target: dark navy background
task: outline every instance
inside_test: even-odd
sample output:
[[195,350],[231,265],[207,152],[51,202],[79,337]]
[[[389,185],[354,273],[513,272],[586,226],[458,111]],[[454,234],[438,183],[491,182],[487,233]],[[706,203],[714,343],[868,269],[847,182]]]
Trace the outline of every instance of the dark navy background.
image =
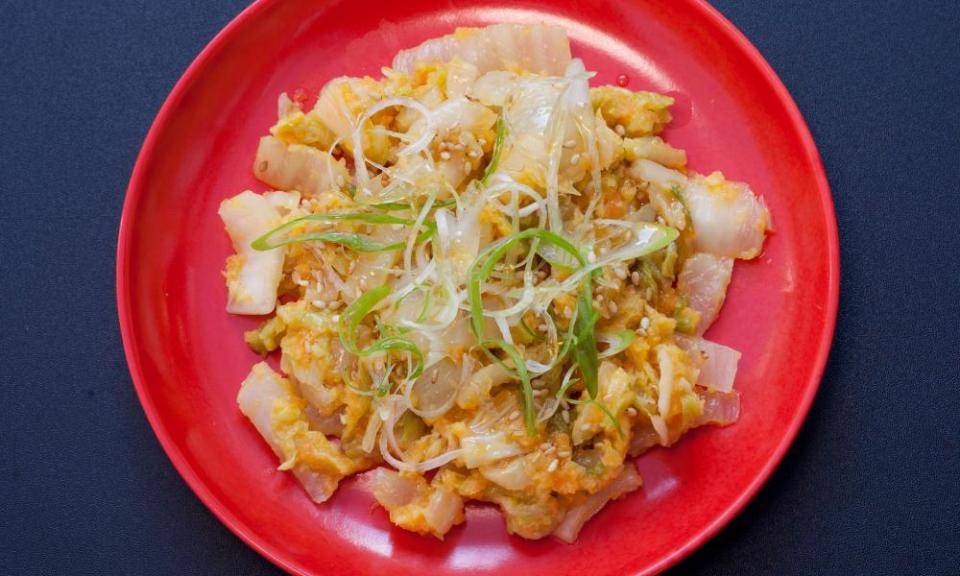
[[[960,574],[960,75],[960,4],[952,1],[714,1],[754,42],[791,90],[816,139],[832,186],[840,229],[842,281],[836,337],[819,395],[794,446],[762,492],[729,527],[676,569],[674,574]],[[0,575],[93,574],[180,575],[265,575],[279,572],[223,527],[181,480],[157,443],[136,399],[121,348],[115,304],[114,253],[121,204],[135,156],[162,101],[195,55],[246,3],[242,1],[0,1],[0,452]]]

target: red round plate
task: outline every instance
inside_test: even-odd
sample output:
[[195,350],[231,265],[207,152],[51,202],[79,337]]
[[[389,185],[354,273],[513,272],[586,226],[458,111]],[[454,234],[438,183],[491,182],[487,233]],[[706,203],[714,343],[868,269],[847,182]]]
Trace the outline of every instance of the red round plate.
[[[839,266],[837,233],[830,192],[815,145],[793,101],[770,67],[741,34],[709,5],[696,0],[645,2],[585,2],[573,0],[444,3],[443,7],[424,0],[383,3],[268,0],[253,4],[221,32],[186,71],[157,116],[137,161],[123,209],[117,267],[119,315],[129,367],[146,415],[173,463],[204,503],[237,535],[285,570],[306,574],[412,574],[427,570],[459,574],[649,574],[676,563],[727,523],[757,491],[787,450],[812,402],[828,352],[836,314]],[[247,188],[264,189],[250,174],[257,142],[275,119],[277,95],[301,88],[313,95],[332,76],[377,74],[397,50],[463,26],[502,22],[549,22],[566,28],[577,56],[599,73],[593,84],[612,84],[624,73],[631,89],[649,89],[675,95],[674,121],[665,138],[688,151],[691,166],[699,171],[722,170],[729,178],[748,181],[770,206],[775,227],[760,258],[737,265],[725,308],[708,336],[743,352],[737,384],[742,394],[742,417],[733,427],[696,429],[672,449],[655,449],[637,461],[645,487],[602,511],[570,546],[550,539],[532,542],[508,536],[496,509],[470,506],[465,525],[455,528],[443,542],[395,529],[355,480],[345,481],[330,503],[314,506],[288,474],[276,472],[277,460],[235,406],[238,385],[258,357],[245,346],[241,334],[259,321],[226,315],[222,269],[231,247],[217,215],[218,202]]]

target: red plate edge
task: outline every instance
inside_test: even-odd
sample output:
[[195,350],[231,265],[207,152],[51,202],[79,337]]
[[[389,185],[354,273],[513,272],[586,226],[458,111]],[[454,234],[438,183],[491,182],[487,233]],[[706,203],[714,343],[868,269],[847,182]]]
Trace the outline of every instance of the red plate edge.
[[[129,267],[123,265],[127,262],[131,215],[142,198],[140,192],[145,176],[144,159],[150,157],[156,145],[160,126],[164,125],[194,82],[199,69],[220,50],[231,32],[278,0],[256,0],[233,19],[211,40],[188,67],[165,100],[152,124],[135,163],[124,201],[118,234],[116,273],[118,314],[124,350],[134,387],[149,422],[164,450],[181,476],[209,510],[230,530],[263,556],[287,572],[296,573],[297,567],[285,561],[279,551],[265,545],[208,490],[174,444],[145,388],[127,293]],[[748,487],[711,523],[690,537],[684,544],[655,563],[645,574],[658,573],[674,565],[690,554],[732,520],[755,495],[768,479],[791,445],[808,413],[820,383],[833,339],[839,296],[839,239],[832,196],[820,156],[808,127],[791,95],[770,65],[741,31],[705,0],[688,0],[692,5],[726,32],[759,71],[769,87],[785,105],[787,113],[800,138],[808,160],[815,168],[814,176],[822,201],[828,238],[828,283],[826,323],[822,327],[819,347],[815,359],[812,385],[808,385],[781,442]]]

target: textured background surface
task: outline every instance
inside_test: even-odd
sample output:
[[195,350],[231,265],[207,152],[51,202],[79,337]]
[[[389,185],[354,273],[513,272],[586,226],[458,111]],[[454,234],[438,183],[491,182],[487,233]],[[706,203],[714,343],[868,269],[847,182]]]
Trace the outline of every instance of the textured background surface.
[[[960,4],[949,1],[778,2],[717,0],[714,4],[756,44],[792,92],[818,143],[833,190],[840,230],[842,281],[836,337],[819,395],[793,448],[761,493],[731,525],[674,571],[679,574],[958,574],[960,552],[960,232]],[[0,2],[0,393],[0,574],[277,574],[276,570],[218,523],[181,480],[157,443],[137,402],[122,353],[114,297],[115,238],[124,191],[137,152],[162,101],[191,60],[246,2],[106,1]]]

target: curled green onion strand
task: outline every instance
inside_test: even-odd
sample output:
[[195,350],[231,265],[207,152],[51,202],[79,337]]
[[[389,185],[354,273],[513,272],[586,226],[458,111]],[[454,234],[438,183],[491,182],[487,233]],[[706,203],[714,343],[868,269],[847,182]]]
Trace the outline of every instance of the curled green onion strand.
[[[490,357],[508,371],[516,374],[521,382],[521,389],[522,409],[527,435],[532,436],[537,436],[536,416],[534,407],[533,390],[526,364],[518,349],[509,342],[499,340],[481,340],[481,347]],[[505,352],[512,364],[507,366],[499,357],[492,353],[492,349],[499,349]]]
[[584,279],[578,295],[578,307],[579,313],[576,323],[576,339],[573,349],[573,356],[575,361],[580,368],[584,381],[585,386],[592,398],[596,398],[598,391],[598,354],[595,333],[595,326],[599,316],[599,312],[593,308],[592,293],[592,274],[588,274]]
[[490,177],[495,173],[499,165],[506,136],[507,131],[505,122],[502,115],[497,120],[495,128],[496,130],[496,135],[494,143],[490,162],[488,163],[480,180],[481,185],[485,185]]
[[[359,212],[348,212],[346,213],[324,213],[312,214],[294,219],[275,228],[253,241],[250,247],[260,251],[270,250],[291,244],[312,241],[340,244],[358,252],[376,252],[398,250],[406,246],[406,241],[387,243],[381,242],[361,234],[334,231],[303,234],[278,240],[273,240],[278,236],[306,222],[327,222],[346,221],[382,225],[399,225],[408,226],[415,224],[413,220],[381,213]],[[418,234],[416,242],[420,243],[436,234],[436,224],[425,224],[425,230]]]
[[383,285],[366,292],[344,309],[339,318],[339,335],[344,349],[358,356],[367,357],[382,353],[397,351],[409,353],[413,363],[406,378],[415,378],[423,372],[424,364],[424,355],[418,346],[410,339],[394,335],[383,337],[364,349],[359,349],[356,342],[356,331],[363,320],[391,291],[389,286]]
[[[495,266],[513,246],[522,241],[533,238],[537,242],[554,246],[570,255],[582,266],[586,265],[587,260],[574,245],[560,235],[541,229],[527,229],[507,237],[491,245],[479,255],[470,268],[468,292],[471,318],[471,328],[485,351],[498,362],[503,363],[490,349],[496,348],[504,351],[511,359],[512,367],[504,366],[520,379],[523,404],[523,411],[528,435],[537,435],[532,389],[526,364],[516,347],[502,340],[483,340],[483,318],[482,285],[492,274]],[[580,353],[589,354],[590,334],[584,334]],[[566,338],[562,354],[566,354],[571,338]],[[569,329],[573,330],[576,321],[572,318]],[[586,290],[591,290],[589,281],[585,282]],[[594,340],[593,348],[595,354],[596,346]],[[596,365],[595,358],[592,364]]]
[[624,330],[608,335],[600,335],[599,340],[608,342],[608,347],[602,352],[598,353],[598,358],[606,358],[614,356],[627,349],[636,338],[636,333],[630,330]]

